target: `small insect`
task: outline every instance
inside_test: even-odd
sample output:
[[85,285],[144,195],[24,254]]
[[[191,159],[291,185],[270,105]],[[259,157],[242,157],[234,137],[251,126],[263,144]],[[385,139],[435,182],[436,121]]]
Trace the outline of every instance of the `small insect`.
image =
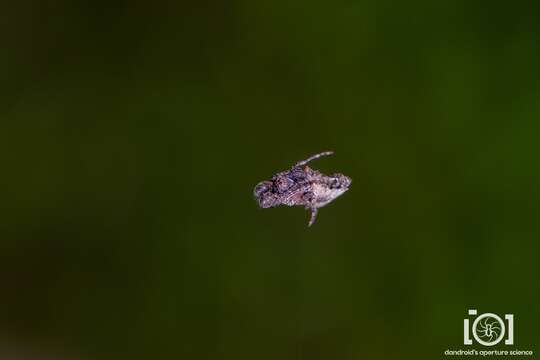
[[318,209],[328,204],[348,190],[351,183],[351,179],[343,174],[337,173],[330,176],[325,175],[316,170],[309,168],[306,164],[323,156],[333,155],[333,151],[328,151],[313,155],[307,159],[298,162],[289,170],[277,173],[268,181],[263,181],[257,184],[253,192],[254,196],[260,207],[267,208],[282,205],[292,206],[299,205],[311,210],[311,217],[308,224],[309,227],[314,223],[317,216]]

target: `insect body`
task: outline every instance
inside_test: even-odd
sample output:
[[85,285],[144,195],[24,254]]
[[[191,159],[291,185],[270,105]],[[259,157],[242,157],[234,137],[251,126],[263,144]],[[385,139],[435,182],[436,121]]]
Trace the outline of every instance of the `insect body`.
[[254,196],[260,207],[265,208],[274,207],[280,205],[294,206],[299,205],[311,210],[311,216],[308,226],[313,224],[317,216],[318,208],[323,207],[347,191],[351,183],[351,179],[343,174],[337,173],[330,176],[325,175],[316,170],[309,168],[306,164],[320,157],[333,154],[333,152],[329,151],[317,154],[297,163],[289,170],[278,173],[271,178],[271,180],[258,183],[253,192]]

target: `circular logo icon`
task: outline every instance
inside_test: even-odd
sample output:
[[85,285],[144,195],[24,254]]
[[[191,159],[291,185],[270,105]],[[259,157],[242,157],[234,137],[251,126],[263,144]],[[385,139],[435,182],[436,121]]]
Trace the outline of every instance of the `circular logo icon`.
[[487,346],[491,346],[495,345],[501,341],[504,336],[505,332],[505,326],[503,321],[498,315],[491,313],[486,313],[477,317],[473,323],[472,327],[472,331],[473,335],[477,342],[483,345]]

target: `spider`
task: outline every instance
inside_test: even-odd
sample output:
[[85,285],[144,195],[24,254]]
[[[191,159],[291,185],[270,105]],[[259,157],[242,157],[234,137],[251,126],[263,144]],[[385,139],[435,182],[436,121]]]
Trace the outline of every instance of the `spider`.
[[290,170],[280,172],[273,176],[270,180],[259,182],[254,189],[253,194],[260,207],[267,208],[282,205],[292,206],[299,205],[311,210],[311,215],[308,226],[311,226],[316,220],[318,209],[328,204],[347,191],[351,183],[351,179],[343,174],[338,173],[328,176],[321,173],[308,167],[308,163],[323,156],[328,156],[334,153],[330,151],[326,151],[314,155],[293,165]]
[[488,318],[486,318],[482,324],[482,320],[479,321],[479,324],[480,330],[477,329],[477,333],[478,332],[480,337],[485,338],[490,342],[495,338],[496,339],[500,333],[501,329],[497,320],[493,320],[492,322],[488,322]]

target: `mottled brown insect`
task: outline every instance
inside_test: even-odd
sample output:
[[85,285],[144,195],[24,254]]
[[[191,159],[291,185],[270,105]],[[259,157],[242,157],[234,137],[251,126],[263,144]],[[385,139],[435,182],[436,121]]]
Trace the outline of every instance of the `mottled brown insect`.
[[254,196],[260,207],[267,208],[282,205],[292,206],[299,205],[311,210],[311,216],[308,226],[313,224],[317,215],[318,209],[326,205],[347,191],[351,183],[351,179],[343,174],[338,173],[328,176],[321,173],[306,166],[307,163],[320,157],[334,154],[330,151],[326,151],[312,156],[305,160],[298,162],[289,170],[278,173],[272,177],[270,181],[263,181],[257,184],[253,192]]

